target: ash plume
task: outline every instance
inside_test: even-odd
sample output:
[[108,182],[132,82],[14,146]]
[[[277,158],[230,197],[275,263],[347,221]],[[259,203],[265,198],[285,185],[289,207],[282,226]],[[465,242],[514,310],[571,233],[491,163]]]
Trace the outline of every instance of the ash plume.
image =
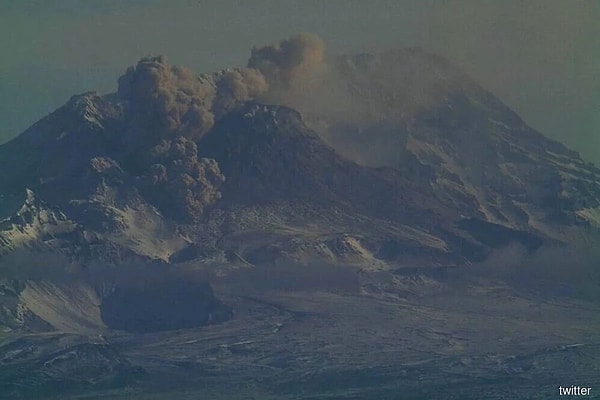
[[197,139],[212,127],[214,120],[214,116],[210,110],[215,94],[215,89],[198,81],[192,72],[185,68],[168,65],[164,57],[143,58],[135,67],[130,67],[127,71],[119,80],[118,95],[130,104],[129,113],[133,120],[134,130],[148,130],[155,138],[182,136],[192,139]]
[[262,74],[255,69],[245,68],[230,69],[210,75],[197,76],[187,68],[169,65],[164,57],[142,58],[135,67],[130,67],[119,80],[118,95],[125,105],[125,111],[128,123],[121,139],[127,159],[134,159],[132,169],[137,173],[137,181],[141,190],[151,202],[169,216],[179,221],[199,221],[205,208],[219,200],[221,196],[219,190],[225,178],[221,173],[215,160],[199,159],[196,141],[212,128],[215,121],[240,103],[254,99],[267,91],[268,86]]
[[343,149],[349,138],[331,132],[342,130],[328,128],[351,125],[361,130],[378,123],[408,124],[412,116],[423,110],[441,104],[446,95],[475,86],[467,77],[442,58],[428,54],[418,49],[395,50],[374,54],[363,54],[344,56],[327,56],[324,42],[318,36],[308,33],[300,33],[276,44],[253,48],[246,68],[225,69],[213,74],[196,76],[188,69],[169,65],[164,57],[143,58],[135,67],[130,68],[119,80],[118,96],[125,101],[130,124],[124,143],[139,146],[140,141],[154,145],[162,140],[180,136],[196,141],[212,128],[214,122],[239,104],[249,100],[288,106],[298,110],[303,114],[306,123],[337,149]]
[[[342,155],[362,164],[378,166],[391,164],[390,157],[375,154],[365,155],[365,143],[370,140],[369,128],[376,125],[388,126],[393,131],[404,131],[421,112],[443,106],[449,95],[459,95],[479,88],[462,72],[441,57],[429,54],[418,48],[385,51],[374,54],[361,54],[338,56],[327,55],[323,41],[313,34],[298,34],[277,44],[253,48],[247,67],[260,70],[270,89],[257,99],[264,102],[288,106],[302,112],[305,122]],[[386,153],[390,147],[400,148],[402,143],[390,143],[377,147],[375,152]]]
[[222,71],[213,75],[216,82],[216,95],[212,107],[213,113],[218,119],[242,102],[249,101],[256,99],[268,91],[269,87],[263,74],[258,70],[251,68],[235,68]]
[[247,66],[259,70],[271,85],[272,95],[276,93],[292,95],[297,91],[301,90],[310,79],[318,79],[324,65],[324,58],[325,46],[323,41],[315,35],[307,33],[302,33],[276,44],[253,49]]
[[334,60],[327,58],[325,44],[318,36],[308,33],[301,33],[276,44],[253,48],[247,67],[256,69],[261,72],[269,86],[269,90],[259,97],[260,101],[292,107],[303,113],[306,122],[310,124],[312,128],[318,128],[317,121],[323,119],[338,121],[344,120],[356,122],[357,118],[363,119],[361,102],[352,98],[349,83],[337,67]]
[[189,139],[180,136],[172,140],[164,139],[150,150],[150,156],[153,163],[139,179],[140,187],[147,198],[168,216],[176,220],[182,220],[193,222],[200,220],[205,208],[215,203],[221,198],[220,188],[226,179],[220,171],[216,161],[212,159],[198,158],[198,151],[196,143]]
[[228,69],[214,74],[198,76],[185,67],[169,65],[163,56],[141,59],[135,67],[130,67],[119,80],[118,95],[127,102],[129,116],[132,123],[129,130],[133,137],[137,137],[136,133],[143,134],[157,141],[161,139],[182,136],[191,140],[197,140],[213,126],[216,117],[220,117],[241,102],[252,100],[268,90],[268,86],[264,77],[259,71],[249,68]]
[[282,41],[277,44],[253,48],[247,67],[258,69],[263,74],[270,87],[264,98],[269,101],[297,107],[303,112],[337,120],[348,120],[367,119],[372,122],[387,118],[400,119],[441,102],[447,93],[475,86],[467,76],[441,57],[429,54],[418,48],[385,51],[375,54],[362,54],[339,56],[326,56],[324,42],[314,34],[303,33]]

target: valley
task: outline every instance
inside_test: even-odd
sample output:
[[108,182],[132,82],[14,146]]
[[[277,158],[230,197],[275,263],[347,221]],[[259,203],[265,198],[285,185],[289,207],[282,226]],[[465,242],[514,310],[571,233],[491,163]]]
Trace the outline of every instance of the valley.
[[442,278],[431,278],[419,273],[384,275],[348,267],[323,267],[307,267],[305,271],[283,267],[259,267],[249,270],[237,270],[213,281],[215,294],[234,311],[232,318],[217,324],[196,328],[133,334],[106,328],[78,333],[49,332],[22,336],[7,334],[0,343],[0,393],[9,394],[10,399],[34,398],[41,393],[48,399],[152,399],[477,399],[483,395],[490,399],[520,399],[553,398],[560,385],[579,384],[600,387],[600,367],[596,361],[600,355],[600,303],[573,298],[541,295],[517,289],[500,281],[483,278],[464,279],[452,271]]

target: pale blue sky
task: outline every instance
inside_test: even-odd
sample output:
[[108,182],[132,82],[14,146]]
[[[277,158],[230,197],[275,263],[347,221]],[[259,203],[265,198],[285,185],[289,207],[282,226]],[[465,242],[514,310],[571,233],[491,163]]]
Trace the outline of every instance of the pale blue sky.
[[530,124],[552,137],[560,139],[600,164],[600,1],[550,0],[423,0],[401,1],[367,0],[219,0],[1,0],[0,9],[0,141],[7,140],[66,101],[73,94],[89,90],[114,91],[116,79],[125,68],[147,54],[165,54],[171,63],[189,66],[199,72],[208,72],[227,66],[244,65],[253,46],[272,43],[298,32],[314,32],[326,40],[330,52],[337,53],[416,44],[450,58],[517,111]]

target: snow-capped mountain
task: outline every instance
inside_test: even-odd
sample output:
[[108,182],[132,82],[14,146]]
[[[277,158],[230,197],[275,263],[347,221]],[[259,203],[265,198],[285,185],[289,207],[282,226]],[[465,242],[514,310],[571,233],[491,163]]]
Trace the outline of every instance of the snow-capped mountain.
[[[241,68],[195,77],[186,70],[168,65],[163,58],[144,59],[121,78],[118,93],[107,95],[89,93],[78,96],[0,148],[0,160],[6,172],[0,178],[2,199],[24,198],[22,207],[11,212],[6,199],[0,241],[3,254],[21,248],[61,252],[80,259],[100,259],[118,262],[133,257],[179,262],[251,264],[289,260],[304,262],[319,260],[381,268],[401,266],[455,265],[483,259],[489,251],[515,241],[532,250],[545,242],[569,242],[594,234],[599,221],[600,170],[582,160],[579,155],[527,126],[518,116],[447,61],[419,50],[411,49],[373,55],[364,54],[337,58],[325,78],[337,80],[333,89],[352,96],[352,104],[333,112],[331,104],[309,107],[299,101],[300,113],[289,106],[295,101],[280,101],[288,106],[267,103],[273,84],[261,69]],[[362,114],[346,115],[347,109],[362,109]]]

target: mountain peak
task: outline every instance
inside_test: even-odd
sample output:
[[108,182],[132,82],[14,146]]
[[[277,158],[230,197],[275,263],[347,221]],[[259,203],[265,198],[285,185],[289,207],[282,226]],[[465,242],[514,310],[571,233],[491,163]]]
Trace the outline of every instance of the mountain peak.
[[30,189],[28,188],[26,188],[25,193],[25,203],[23,203],[27,206],[30,206],[34,204],[37,200],[35,193]]
[[84,94],[73,96],[66,105],[71,107],[77,114],[82,115],[85,120],[101,129],[103,128],[101,122],[104,118],[103,111],[105,108],[105,104],[103,104],[103,98],[96,92],[88,92]]

